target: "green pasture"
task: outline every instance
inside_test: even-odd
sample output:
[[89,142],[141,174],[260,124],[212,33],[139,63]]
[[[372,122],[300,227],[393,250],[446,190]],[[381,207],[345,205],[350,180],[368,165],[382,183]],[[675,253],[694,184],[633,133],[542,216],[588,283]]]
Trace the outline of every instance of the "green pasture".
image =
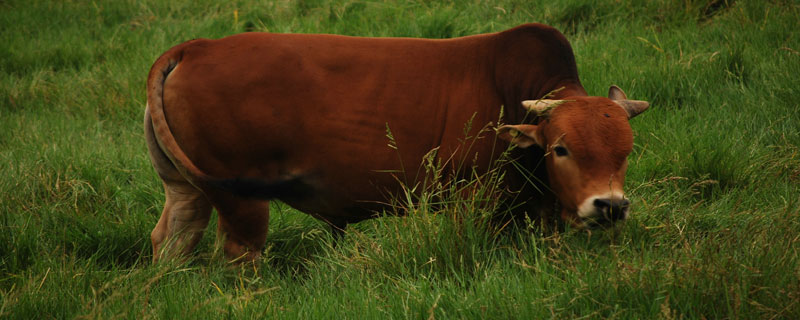
[[[309,0],[304,1],[0,0],[0,319],[122,318],[131,319],[279,318],[300,319],[470,318],[507,319],[573,318],[674,319],[800,319],[800,2],[773,0],[611,0],[387,1]],[[247,31],[445,38],[504,30],[525,22],[543,22],[561,29],[573,45],[582,81],[591,95],[605,95],[610,84],[620,85],[631,98],[651,101],[650,110],[631,121],[636,137],[625,187],[634,203],[632,218],[614,230],[545,232],[521,224],[496,233],[483,225],[486,205],[455,201],[446,208],[400,202],[411,213],[406,217],[388,217],[355,224],[335,245],[326,225],[275,201],[267,247],[259,267],[227,264],[216,242],[214,220],[191,261],[153,264],[149,235],[160,214],[164,191],[148,160],[142,132],[146,76],[152,62],[166,49],[191,38],[216,38]]]

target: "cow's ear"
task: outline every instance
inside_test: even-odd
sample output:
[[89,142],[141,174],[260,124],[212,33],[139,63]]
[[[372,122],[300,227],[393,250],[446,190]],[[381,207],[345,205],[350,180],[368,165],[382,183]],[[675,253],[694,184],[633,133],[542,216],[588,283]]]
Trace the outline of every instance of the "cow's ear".
[[628,115],[628,120],[634,117],[648,109],[649,103],[645,101],[635,100],[629,100],[623,90],[616,86],[612,85],[609,90],[608,97],[615,102],[621,107],[625,110]]
[[627,96],[623,90],[617,86],[616,85],[612,85],[609,89],[608,98],[612,100],[626,100]]
[[533,145],[542,145],[538,136],[537,125],[522,124],[520,125],[505,125],[498,128],[497,131],[498,136],[502,139],[510,142],[522,148],[527,148]]

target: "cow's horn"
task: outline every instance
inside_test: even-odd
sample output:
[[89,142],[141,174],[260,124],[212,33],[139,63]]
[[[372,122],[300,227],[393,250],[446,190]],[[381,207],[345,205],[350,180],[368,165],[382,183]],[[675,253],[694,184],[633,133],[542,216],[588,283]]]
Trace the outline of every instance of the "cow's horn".
[[645,101],[635,100],[619,100],[615,102],[619,105],[626,111],[628,115],[628,120],[638,115],[648,109],[649,103]]
[[648,109],[649,103],[645,101],[635,100],[628,100],[626,95],[623,90],[616,86],[617,85],[612,85],[609,90],[608,97],[613,100],[627,112],[629,120],[634,117]]
[[551,110],[557,106],[567,101],[564,100],[538,99],[540,100],[528,100],[522,101],[522,105],[527,109],[541,116],[547,114]]

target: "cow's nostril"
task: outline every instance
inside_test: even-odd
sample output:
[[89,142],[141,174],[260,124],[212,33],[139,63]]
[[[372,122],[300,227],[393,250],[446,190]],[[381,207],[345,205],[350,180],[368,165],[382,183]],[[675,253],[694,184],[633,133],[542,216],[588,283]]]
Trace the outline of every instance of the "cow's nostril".
[[601,210],[606,210],[611,207],[611,201],[608,199],[595,199],[594,202],[595,207],[596,207]]
[[630,206],[630,201],[626,199],[595,199],[594,204],[597,209],[602,216],[604,218],[612,222],[624,219],[629,206]]

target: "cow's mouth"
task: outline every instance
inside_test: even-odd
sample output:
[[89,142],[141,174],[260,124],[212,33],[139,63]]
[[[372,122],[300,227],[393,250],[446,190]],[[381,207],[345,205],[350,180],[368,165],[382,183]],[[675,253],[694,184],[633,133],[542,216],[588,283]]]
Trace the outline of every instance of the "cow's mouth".
[[585,217],[579,217],[577,213],[564,210],[562,213],[562,219],[574,228],[580,229],[593,230],[598,230],[607,229],[615,227],[618,223],[625,219],[619,219],[615,220],[607,218],[601,216]]
[[584,228],[592,230],[603,229],[608,229],[616,226],[620,220],[614,220],[603,218],[582,218],[582,221]]

